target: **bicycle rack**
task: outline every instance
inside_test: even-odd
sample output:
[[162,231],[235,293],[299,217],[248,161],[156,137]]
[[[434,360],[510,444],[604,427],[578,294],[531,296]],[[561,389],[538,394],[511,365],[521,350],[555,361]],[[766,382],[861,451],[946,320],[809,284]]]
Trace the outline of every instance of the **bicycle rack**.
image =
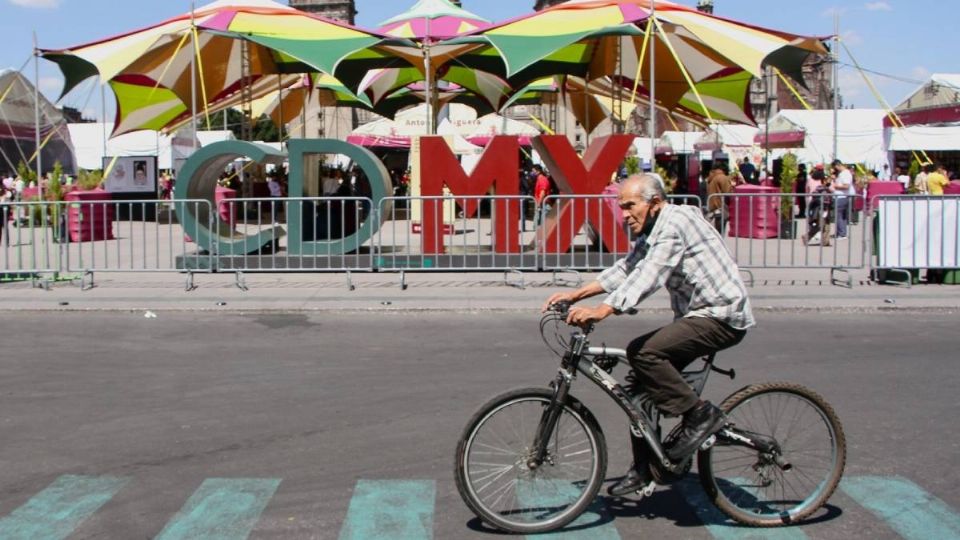
[[[581,274],[579,271],[569,268],[564,268],[562,269],[554,269],[552,273],[552,278],[551,283],[553,286],[566,285],[571,285],[576,288],[579,288],[583,283],[583,279]],[[575,281],[570,281],[562,280],[558,280],[558,274],[571,274],[575,276]]]
[[[515,287],[521,290],[525,290],[526,288],[524,276],[523,272],[519,270],[515,269],[511,269],[504,272],[504,283],[506,286]],[[508,279],[511,274],[515,274],[519,276],[519,283],[512,282]]]
[[247,286],[243,272],[239,270],[235,272],[235,284],[240,290],[245,292],[249,291],[249,287]]
[[[831,268],[830,279],[832,285],[839,286],[851,289],[853,288],[853,278],[851,273],[847,269],[839,268]],[[846,274],[846,279],[839,279],[835,276],[839,274]]]

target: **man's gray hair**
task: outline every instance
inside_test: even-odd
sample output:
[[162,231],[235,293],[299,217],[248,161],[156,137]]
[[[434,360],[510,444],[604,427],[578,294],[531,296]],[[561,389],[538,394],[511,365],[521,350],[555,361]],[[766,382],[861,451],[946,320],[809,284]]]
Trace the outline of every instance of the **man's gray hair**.
[[637,183],[637,189],[641,197],[646,201],[651,201],[656,197],[665,202],[667,198],[662,180],[650,174],[640,174],[631,176],[624,183],[633,181]]

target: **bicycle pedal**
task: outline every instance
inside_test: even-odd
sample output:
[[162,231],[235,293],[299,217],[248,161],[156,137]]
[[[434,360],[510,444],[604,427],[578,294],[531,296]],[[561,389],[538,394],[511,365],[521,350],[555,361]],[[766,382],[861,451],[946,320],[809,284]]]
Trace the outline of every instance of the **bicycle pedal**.
[[655,481],[651,481],[648,485],[636,491],[636,495],[642,497],[651,497],[655,490],[657,485]]
[[699,450],[704,451],[708,450],[716,444],[717,440],[716,435],[712,435],[702,443]]

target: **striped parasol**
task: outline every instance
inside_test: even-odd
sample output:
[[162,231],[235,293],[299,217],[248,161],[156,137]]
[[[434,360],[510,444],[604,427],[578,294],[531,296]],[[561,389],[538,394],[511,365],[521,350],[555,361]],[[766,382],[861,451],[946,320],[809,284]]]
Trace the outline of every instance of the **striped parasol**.
[[[369,66],[384,66],[399,61],[376,47],[389,41],[383,36],[309,14],[270,0],[219,0],[211,4],[153,26],[96,42],[66,49],[41,51],[44,57],[58,64],[66,79],[64,95],[85,79],[95,76],[110,84],[117,97],[118,113],[114,135],[141,129],[159,129],[193,117],[192,102],[198,101],[197,114],[226,103],[243,93],[255,99],[293,83],[299,73],[338,73],[359,82]],[[352,65],[348,57],[357,59]]]
[[[655,87],[655,102],[668,110],[677,110],[712,120],[754,123],[748,102],[751,77],[762,76],[764,66],[772,66],[802,82],[802,65],[809,55],[828,53],[820,39],[771,30],[703,13],[688,7],[660,0],[571,0],[536,13],[515,19],[445,42],[446,46],[473,46],[458,57],[459,63],[501,76],[513,86],[546,75],[557,74],[574,75],[590,81],[606,77],[628,89],[629,100],[650,95]],[[651,56],[657,59],[651,78]]]

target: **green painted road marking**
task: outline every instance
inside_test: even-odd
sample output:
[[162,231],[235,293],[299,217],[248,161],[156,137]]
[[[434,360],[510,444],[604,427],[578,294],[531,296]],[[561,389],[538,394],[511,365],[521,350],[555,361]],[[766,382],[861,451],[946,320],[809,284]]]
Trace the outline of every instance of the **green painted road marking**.
[[403,481],[399,480],[383,481],[359,480],[350,503],[346,520],[339,536],[340,540],[372,540],[376,539],[405,540],[426,540],[433,538],[433,517],[435,504],[436,490],[435,481]]
[[49,486],[11,514],[0,520],[0,538],[7,540],[56,540],[66,538],[85,520],[112,498],[126,483],[128,479],[113,477],[90,477],[66,475],[59,478]]
[[[711,503],[700,484],[697,480],[688,477],[682,481],[672,485],[684,498],[713,537],[719,540],[802,540],[808,537],[796,526],[777,528],[755,529],[738,524],[726,516]],[[736,483],[740,485],[746,483],[735,479],[723,479],[724,482]]]
[[[536,480],[519,482],[517,486],[517,497],[520,504],[530,506],[529,511],[543,513],[537,518],[545,520],[550,517],[549,512],[558,512],[564,510],[576,501],[584,489],[570,481],[538,479]],[[562,540],[620,540],[620,536],[609,515],[601,499],[595,499],[579,517],[559,531],[547,534],[532,536],[527,538],[548,538]]]
[[281,479],[207,479],[194,493],[175,517],[167,525],[156,540],[194,539],[211,540],[239,540],[246,539],[255,525],[259,517],[280,484]]
[[899,534],[907,540],[960,539],[960,516],[941,500],[931,495],[912,482],[900,477],[865,476],[846,479],[841,482],[841,489],[858,503],[883,520]]

